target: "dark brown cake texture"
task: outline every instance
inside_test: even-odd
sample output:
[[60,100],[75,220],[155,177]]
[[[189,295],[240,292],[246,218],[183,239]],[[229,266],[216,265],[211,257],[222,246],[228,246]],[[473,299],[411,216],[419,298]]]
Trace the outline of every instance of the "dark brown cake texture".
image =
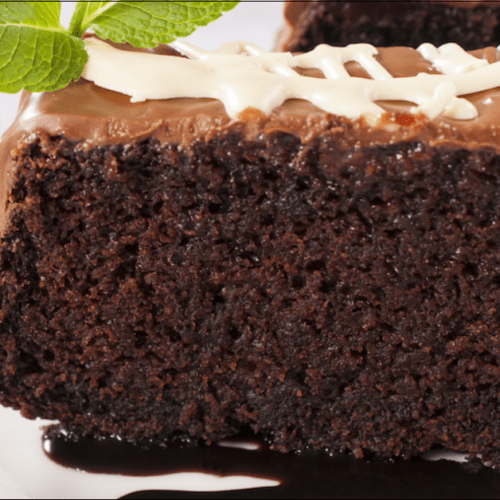
[[[500,464],[500,334],[500,203],[499,88],[469,96],[480,114],[470,121],[416,118],[404,111],[387,113],[387,126],[370,127],[364,120],[351,120],[329,114],[304,101],[290,100],[268,115],[249,113],[238,120],[229,119],[220,101],[212,99],[177,99],[130,104],[128,96],[100,88],[83,79],[65,89],[42,95],[24,94],[20,117],[3,139],[1,179],[3,233],[0,249],[0,403],[21,410],[25,417],[55,419],[76,436],[118,436],[129,441],[217,440],[250,428],[265,435],[277,451],[316,449],[408,457],[438,445],[477,454]],[[412,48],[381,49],[378,60],[394,76],[436,71]],[[498,57],[494,48],[475,53],[493,63]],[[357,63],[348,64],[351,75],[365,75]]]
[[463,1],[427,0],[407,1],[403,0],[381,1],[362,1],[308,0],[287,2],[285,6],[285,24],[278,37],[277,45],[279,50],[300,51],[309,51],[321,43],[343,46],[352,43],[369,43],[379,46],[404,46],[417,47],[424,42],[439,45],[450,42],[458,43],[468,51],[491,45],[497,46],[500,42],[500,2],[494,0],[482,1]]

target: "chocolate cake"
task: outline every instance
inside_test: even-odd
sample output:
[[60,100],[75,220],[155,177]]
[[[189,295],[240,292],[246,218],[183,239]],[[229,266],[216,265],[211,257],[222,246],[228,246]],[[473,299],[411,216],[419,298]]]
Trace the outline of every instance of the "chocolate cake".
[[[24,94],[18,119],[3,138],[1,178],[2,237],[0,248],[0,403],[21,410],[24,416],[58,420],[70,436],[116,436],[131,442],[212,441],[233,435],[245,428],[263,434],[277,451],[315,449],[409,457],[436,446],[477,454],[498,464],[500,393],[500,68],[499,56],[494,47],[467,54],[458,47],[413,49],[371,47],[327,48],[300,56],[264,53],[251,44],[233,45],[211,54],[180,43],[174,46],[187,57],[127,52],[103,47],[103,41],[89,43],[90,61],[83,78],[65,89],[45,94]],[[150,77],[148,64],[170,76],[169,85]],[[148,99],[141,80],[146,74],[154,86]],[[185,96],[161,99],[161,92],[176,93],[178,84]],[[133,57],[144,57],[138,72]],[[129,96],[118,91],[127,84]]]
[[466,49],[471,50],[500,43],[500,1],[448,1],[444,0],[390,1],[330,1],[309,0],[287,2],[285,6],[285,24],[279,35],[277,43],[279,50],[302,51],[310,50],[320,43],[336,45],[346,45],[352,43],[371,43],[378,46],[404,46],[417,47],[421,44],[428,42],[438,45],[450,42],[458,43]]

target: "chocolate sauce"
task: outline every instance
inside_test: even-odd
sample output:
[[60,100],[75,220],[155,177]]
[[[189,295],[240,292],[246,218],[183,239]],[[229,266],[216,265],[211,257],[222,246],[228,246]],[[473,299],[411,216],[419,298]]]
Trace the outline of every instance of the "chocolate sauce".
[[60,465],[89,472],[141,476],[146,476],[182,472],[202,472],[221,476],[240,475],[280,481],[280,487],[211,493],[168,491],[150,491],[133,493],[123,498],[180,499],[311,498],[500,498],[500,472],[487,468],[476,462],[461,464],[447,461],[431,462],[420,459],[388,461],[377,458],[361,460],[348,455],[329,456],[321,453],[283,454],[272,451],[260,440],[256,450],[247,450],[216,445],[208,446],[163,447],[157,446],[141,447],[111,439],[99,440],[85,439],[74,442],[63,437],[44,437],[44,448],[48,457]]

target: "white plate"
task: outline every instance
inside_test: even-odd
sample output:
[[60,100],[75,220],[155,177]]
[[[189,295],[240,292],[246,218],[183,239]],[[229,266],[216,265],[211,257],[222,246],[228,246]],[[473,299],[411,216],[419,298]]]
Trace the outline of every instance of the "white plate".
[[0,407],[0,498],[76,499],[80,498],[93,499],[114,499],[136,491],[151,490],[212,491],[217,491],[278,486],[278,482],[241,476],[219,477],[214,475],[193,473],[179,473],[161,476],[139,477],[131,477],[101,474],[92,474],[66,468],[58,465],[46,457],[42,445],[42,426],[48,423],[40,420],[32,421],[22,418],[18,412]]
[[[80,498],[93,499],[114,499],[136,491],[155,490],[200,491],[221,491],[278,486],[279,482],[242,476],[221,477],[209,474],[189,473],[179,473],[161,476],[137,477],[87,473],[62,467],[48,459],[43,450],[41,427],[49,423],[40,420],[32,421],[22,418],[18,412],[0,407],[0,498],[76,499]],[[443,450],[439,450],[425,454],[424,458],[431,461],[442,460],[450,460],[464,463],[467,455]]]

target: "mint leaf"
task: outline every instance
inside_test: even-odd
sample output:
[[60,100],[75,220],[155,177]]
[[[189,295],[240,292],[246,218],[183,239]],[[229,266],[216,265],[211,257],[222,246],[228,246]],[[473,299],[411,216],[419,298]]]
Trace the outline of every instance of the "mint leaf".
[[49,28],[58,28],[63,29],[59,22],[61,7],[60,2],[38,2],[34,1],[16,2],[2,1],[0,4],[0,24],[11,23],[16,23],[20,22],[27,25],[37,26]]
[[92,29],[101,39],[108,39],[118,43],[123,43],[127,42],[137,47],[154,47],[160,44],[167,44],[179,37],[184,37],[190,34],[199,26],[204,26],[221,16],[223,12],[230,10],[236,6],[239,1],[161,1],[151,2],[138,0],[132,1],[120,0],[116,2],[93,2],[89,5],[78,5],[75,14],[75,20],[70,29],[71,34],[80,35],[87,29]]
[[181,1],[169,0],[148,2],[142,0],[94,1],[78,1],[68,32],[60,23],[60,1],[45,1],[0,1],[0,92],[15,93],[23,89],[34,92],[42,92],[56,90],[79,78],[83,72],[88,56],[83,42],[79,37],[88,29],[92,29],[99,37],[120,43],[127,42],[137,47],[150,47],[172,42],[175,38],[188,36],[199,26],[203,26],[220,17],[222,13],[235,7],[239,1]]
[[16,2],[0,1],[0,92],[16,93],[22,89],[35,92],[51,91],[65,86],[72,80],[80,77],[88,58],[83,41],[69,35],[59,22],[60,2]]

